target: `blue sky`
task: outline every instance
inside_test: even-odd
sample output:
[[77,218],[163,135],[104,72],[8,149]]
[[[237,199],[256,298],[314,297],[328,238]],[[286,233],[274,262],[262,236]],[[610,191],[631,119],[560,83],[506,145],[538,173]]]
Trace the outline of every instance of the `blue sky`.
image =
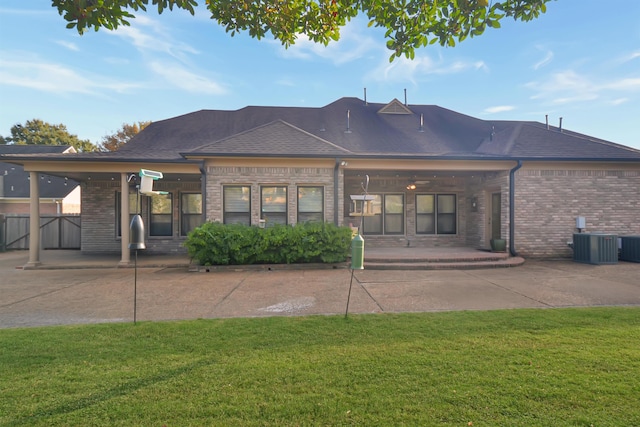
[[482,36],[467,40],[452,49],[434,45],[418,50],[414,61],[402,58],[389,63],[382,30],[368,28],[365,19],[357,18],[343,30],[341,40],[326,47],[301,40],[288,50],[271,39],[256,40],[244,35],[232,37],[208,18],[203,1],[195,18],[186,12],[140,13],[130,26],[113,31],[89,32],[82,36],[65,28],[66,23],[47,0],[3,0],[0,4],[0,135],[9,136],[11,126],[37,118],[53,124],[65,124],[69,132],[96,143],[104,136],[115,132],[125,123],[160,120],[203,109],[237,109],[249,105],[266,105],[319,107],[345,96],[362,97],[366,87],[368,101],[386,103],[395,98],[403,101],[406,88],[408,104],[433,104],[486,120],[534,120],[557,125],[561,116],[565,128],[640,149],[640,0],[560,0],[549,3],[547,13],[527,24],[504,19],[501,29],[488,29]]

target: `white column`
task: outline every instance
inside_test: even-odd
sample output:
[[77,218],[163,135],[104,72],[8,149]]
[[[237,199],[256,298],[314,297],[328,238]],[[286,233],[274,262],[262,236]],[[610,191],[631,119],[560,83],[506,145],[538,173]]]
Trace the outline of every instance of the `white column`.
[[40,231],[39,186],[39,176],[38,172],[30,172],[30,213],[29,258],[28,262],[24,267],[25,269],[34,268],[40,265]]
[[121,209],[121,216],[120,220],[121,226],[121,257],[120,264],[124,264],[128,265],[130,262],[130,251],[129,247],[130,233],[130,221],[129,214],[130,210],[129,201],[129,196],[128,173],[121,173],[121,199],[120,203]]

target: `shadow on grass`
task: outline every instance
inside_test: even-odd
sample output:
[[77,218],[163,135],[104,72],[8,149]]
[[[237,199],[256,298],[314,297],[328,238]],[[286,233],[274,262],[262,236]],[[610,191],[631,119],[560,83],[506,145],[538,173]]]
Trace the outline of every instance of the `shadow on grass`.
[[27,417],[21,417],[5,425],[8,426],[31,425],[43,418],[67,414],[93,406],[111,399],[127,395],[140,389],[183,375],[213,363],[213,359],[201,359],[184,366],[162,372],[156,375],[144,378],[133,380],[93,395],[64,403],[50,408],[44,408],[36,411],[31,415]]

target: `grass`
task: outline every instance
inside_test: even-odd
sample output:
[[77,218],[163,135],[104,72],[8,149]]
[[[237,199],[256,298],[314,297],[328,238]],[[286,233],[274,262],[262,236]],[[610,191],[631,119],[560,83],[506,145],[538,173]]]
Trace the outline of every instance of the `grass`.
[[470,426],[640,426],[640,308],[592,308],[586,309],[528,310],[372,315],[261,318],[203,320],[160,323],[111,324],[0,330],[0,426],[202,426],[206,425],[257,426],[277,425],[376,426]]

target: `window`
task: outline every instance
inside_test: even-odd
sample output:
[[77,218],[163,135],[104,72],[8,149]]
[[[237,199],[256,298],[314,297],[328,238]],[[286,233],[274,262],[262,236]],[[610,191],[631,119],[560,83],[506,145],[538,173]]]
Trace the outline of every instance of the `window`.
[[416,234],[456,234],[457,230],[457,222],[456,195],[452,194],[439,194],[437,195],[429,194],[416,195]]
[[368,213],[374,215],[370,216],[365,216],[363,224],[363,233],[368,234],[383,234],[387,235],[400,234],[404,234],[404,194],[385,194],[383,195],[373,195],[374,199],[371,202],[371,211]]
[[298,187],[298,216],[297,223],[310,222],[324,222],[324,200],[323,187]]
[[250,207],[251,191],[249,186],[223,186],[223,222],[226,224],[243,224],[248,226],[251,225],[251,212]]
[[182,236],[186,236],[191,231],[200,225],[202,221],[202,195],[197,193],[181,193],[181,229],[180,231]]
[[153,195],[149,197],[150,205],[149,236],[172,236],[172,220],[173,218],[172,193],[167,194]]
[[[121,218],[121,192],[116,192],[116,216],[115,220],[116,224],[116,232],[118,237],[122,237]],[[132,219],[135,214],[138,213],[137,209],[140,210],[139,205],[137,202],[137,193],[129,193],[129,222],[124,226],[129,227]]]
[[404,234],[404,194],[390,194],[384,196],[384,234]]
[[437,195],[437,234],[456,234],[456,195]]
[[416,234],[435,234],[435,195],[416,195]]
[[261,188],[261,219],[265,220],[267,227],[274,224],[287,224],[287,187],[275,186],[265,186]]

